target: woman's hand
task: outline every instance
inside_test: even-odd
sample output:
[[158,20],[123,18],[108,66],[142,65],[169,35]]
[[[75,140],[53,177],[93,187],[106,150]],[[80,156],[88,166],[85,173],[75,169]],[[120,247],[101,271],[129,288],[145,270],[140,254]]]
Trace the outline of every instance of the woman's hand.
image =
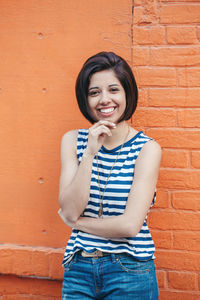
[[144,145],[136,161],[135,166],[134,179],[128,198],[125,210],[123,214],[115,216],[111,216],[103,218],[79,217],[73,225],[74,228],[78,230],[106,238],[112,238],[135,237],[142,227],[143,224],[153,200],[159,169],[161,158],[161,149],[159,145],[154,141],[150,141]]
[[107,136],[112,136],[111,129],[112,129],[116,128],[116,124],[109,121],[104,120],[100,120],[91,127],[89,128],[88,145],[87,143],[86,153],[88,153],[94,155],[96,154],[103,144],[106,137]]

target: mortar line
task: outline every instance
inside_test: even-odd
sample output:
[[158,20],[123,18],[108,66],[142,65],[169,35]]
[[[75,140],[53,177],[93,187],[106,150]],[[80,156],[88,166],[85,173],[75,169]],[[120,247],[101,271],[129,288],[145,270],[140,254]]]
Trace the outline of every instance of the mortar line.
[[[132,0],[131,15],[131,26],[130,30],[131,30],[130,34],[131,32],[130,36],[131,42],[130,40],[131,46],[131,67],[133,70],[133,30],[134,14],[134,0]],[[131,123],[133,126],[133,118],[131,115]]]

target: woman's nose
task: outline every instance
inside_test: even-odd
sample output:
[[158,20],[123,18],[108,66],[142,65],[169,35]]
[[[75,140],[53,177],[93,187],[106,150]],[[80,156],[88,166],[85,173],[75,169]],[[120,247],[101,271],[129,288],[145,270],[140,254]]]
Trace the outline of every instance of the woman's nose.
[[110,102],[109,93],[108,93],[105,91],[103,91],[101,95],[100,102],[100,103],[105,105],[106,104]]

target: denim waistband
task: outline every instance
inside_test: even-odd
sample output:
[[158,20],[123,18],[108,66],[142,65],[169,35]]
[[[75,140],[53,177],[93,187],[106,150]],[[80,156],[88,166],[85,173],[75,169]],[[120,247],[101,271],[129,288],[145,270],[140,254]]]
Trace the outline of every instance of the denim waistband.
[[99,260],[103,261],[108,260],[115,261],[121,258],[122,259],[129,259],[129,258],[139,263],[146,262],[153,260],[152,258],[144,260],[139,260],[137,259],[133,256],[129,254],[124,252],[122,253],[114,253],[104,252],[104,255],[101,257],[83,257],[81,253],[84,250],[78,250],[73,256],[73,261],[75,262],[77,260],[84,260],[90,262],[90,261]]

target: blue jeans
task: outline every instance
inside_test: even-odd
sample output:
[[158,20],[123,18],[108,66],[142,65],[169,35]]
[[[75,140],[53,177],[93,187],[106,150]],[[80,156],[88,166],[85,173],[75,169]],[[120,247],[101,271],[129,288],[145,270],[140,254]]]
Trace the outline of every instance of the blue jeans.
[[65,271],[64,276],[62,294],[62,300],[70,300],[74,299],[79,300],[93,299],[120,300],[158,300],[158,289],[154,261],[152,260],[141,262],[126,254],[112,254],[98,258],[82,257],[80,253],[78,252],[69,263],[64,266]]

